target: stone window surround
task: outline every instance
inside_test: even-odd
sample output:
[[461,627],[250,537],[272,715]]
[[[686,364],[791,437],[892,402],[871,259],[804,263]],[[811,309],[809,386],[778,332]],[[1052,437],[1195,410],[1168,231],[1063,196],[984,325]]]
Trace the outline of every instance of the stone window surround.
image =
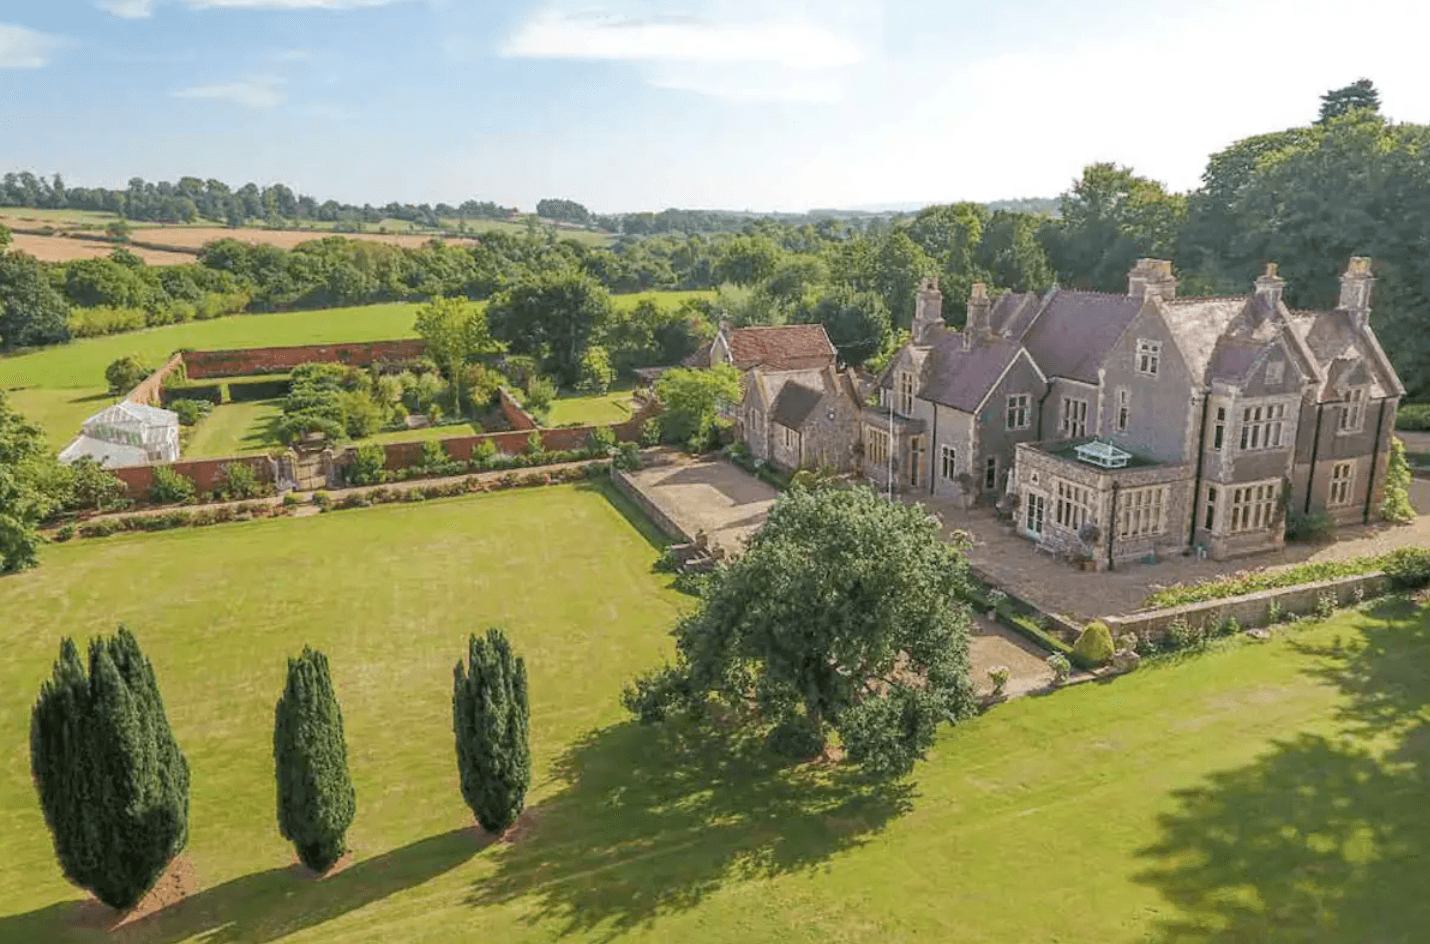
[[1160,357],[1162,350],[1162,341],[1144,338],[1138,338],[1136,344],[1136,368],[1138,373],[1147,376],[1155,377],[1159,374]]
[[989,491],[997,489],[998,468],[999,464],[997,454],[993,454],[986,457],[984,465],[984,489]]
[[1337,431],[1337,435],[1360,433],[1363,429],[1369,390],[1364,386],[1357,386],[1347,390],[1345,399],[1341,408]]
[[1333,467],[1329,486],[1327,507],[1344,507],[1354,503],[1355,460],[1348,460],[1335,463]]
[[1062,396],[1061,424],[1060,428],[1063,436],[1070,438],[1079,438],[1087,435],[1087,421],[1089,401],[1085,398],[1066,395]]
[[1168,489],[1165,483],[1126,489],[1118,498],[1118,539],[1132,539],[1161,535],[1167,532],[1166,510]]
[[889,435],[887,431],[867,424],[864,432],[867,445],[867,458],[871,464],[882,467],[888,464],[890,456],[889,451]]
[[1274,524],[1276,507],[1279,500],[1282,483],[1280,479],[1269,479],[1256,482],[1234,484],[1226,488],[1230,497],[1228,504],[1231,520],[1224,530],[1226,534],[1241,534],[1267,530]]
[[1124,387],[1116,389],[1116,411],[1114,421],[1115,428],[1119,432],[1126,432],[1130,425],[1131,391]]
[[946,481],[955,481],[957,477],[957,450],[955,446],[944,444],[940,446],[940,457],[941,477]]
[[1010,431],[1025,430],[1031,427],[1031,394],[1025,393],[1007,395],[1006,429]]
[[1284,397],[1238,400],[1235,405],[1239,412],[1235,415],[1236,431],[1235,440],[1238,452],[1261,452],[1292,448],[1294,437],[1286,427],[1295,418],[1294,404]]

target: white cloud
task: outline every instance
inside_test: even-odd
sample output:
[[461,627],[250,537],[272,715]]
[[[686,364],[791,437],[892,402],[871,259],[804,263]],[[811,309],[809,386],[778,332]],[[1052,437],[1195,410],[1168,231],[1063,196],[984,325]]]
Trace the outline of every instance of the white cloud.
[[620,62],[636,64],[649,85],[737,101],[835,102],[844,96],[848,71],[872,58],[861,33],[842,22],[837,10],[821,10],[822,19],[767,8],[750,10],[746,16],[654,15],[620,15],[608,12],[567,12],[546,8],[524,23],[499,50],[503,57]]
[[556,58],[650,62],[768,63],[791,69],[818,69],[855,65],[867,57],[860,45],[854,38],[815,22],[794,18],[744,22],[719,22],[693,17],[630,18],[603,14],[569,14],[549,9],[531,19],[503,46],[502,55],[517,58]]
[[[335,10],[366,7],[384,6],[402,0],[175,0],[190,7],[197,8],[253,9],[276,10],[318,9]],[[99,5],[112,15],[123,18],[145,18],[152,15],[157,0],[104,0]]]
[[252,109],[263,109],[273,107],[284,100],[280,90],[283,80],[275,78],[255,78],[230,83],[190,87],[174,92],[175,97],[228,101]]
[[37,31],[23,26],[0,23],[0,69],[17,69],[38,68],[47,64],[52,53],[64,44],[64,40],[59,37]]
[[151,17],[153,10],[153,0],[109,0],[100,4],[104,10],[117,17],[129,19],[137,19]]

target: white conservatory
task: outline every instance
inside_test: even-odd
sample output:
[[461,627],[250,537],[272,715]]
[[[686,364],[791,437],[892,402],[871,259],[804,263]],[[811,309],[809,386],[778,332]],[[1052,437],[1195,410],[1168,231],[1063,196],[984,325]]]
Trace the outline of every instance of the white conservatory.
[[103,466],[112,468],[178,461],[180,449],[179,422],[177,414],[169,410],[123,401],[91,416],[83,424],[81,434],[60,453],[58,461],[68,464],[84,456],[92,457]]

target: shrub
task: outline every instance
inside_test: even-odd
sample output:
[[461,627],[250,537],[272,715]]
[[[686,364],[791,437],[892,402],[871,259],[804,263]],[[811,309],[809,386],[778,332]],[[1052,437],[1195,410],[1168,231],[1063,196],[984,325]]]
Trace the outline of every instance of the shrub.
[[551,380],[534,375],[527,379],[525,386],[525,397],[523,406],[528,413],[540,417],[546,416],[549,412],[557,392],[555,384]]
[[71,508],[105,510],[120,504],[127,489],[126,483],[102,467],[93,457],[82,456],[69,466],[71,481]]
[[189,800],[189,768],[168,724],[153,668],[128,630],[121,625],[116,636],[91,641],[87,670],[72,639],[63,639],[51,678],[44,683],[32,711],[30,732],[31,772],[64,876],[115,909],[128,909],[146,893],[186,843]]
[[155,467],[154,481],[150,488],[149,499],[152,504],[169,504],[187,502],[195,499],[196,491],[194,482],[176,471],[170,466],[161,465]]
[[1055,683],[1063,683],[1070,677],[1072,666],[1068,658],[1060,653],[1055,653],[1046,658],[1046,663],[1053,672]]
[[313,493],[311,497],[311,503],[324,509],[330,505],[332,500],[330,495],[325,491],[320,490]]
[[1276,572],[1261,570],[1246,571],[1200,584],[1172,586],[1148,595],[1146,606],[1150,608],[1165,608],[1209,600],[1220,599],[1284,587],[1370,573],[1381,568],[1382,557],[1367,556],[1335,561],[1325,561],[1303,564]]
[[302,503],[302,498],[298,493],[289,491],[283,495],[282,504],[286,507],[296,506]]
[[1275,624],[1280,623],[1285,615],[1278,600],[1273,599],[1268,602],[1267,617],[1268,624]]
[[642,465],[642,461],[639,447],[634,443],[622,443],[614,460],[614,464],[617,468],[627,471],[634,471],[640,469]]
[[1192,629],[1183,617],[1178,616],[1169,623],[1164,638],[1169,649],[1176,650],[1186,649],[1192,645]]
[[545,451],[545,449],[542,437],[538,430],[532,429],[528,436],[526,446],[527,454],[533,456],[541,456]]
[[498,456],[498,450],[494,440],[485,439],[478,442],[472,450],[472,461],[478,468],[488,466]]
[[1417,589],[1430,585],[1430,547],[1404,547],[1390,553],[1384,558],[1383,569],[1394,589],[1401,590]]
[[1409,499],[1408,489],[1412,479],[1412,475],[1406,458],[1404,444],[1398,437],[1392,437],[1389,454],[1383,498],[1379,508],[1379,513],[1384,520],[1400,524],[1407,524],[1414,520],[1416,512]]
[[1322,619],[1328,619],[1333,616],[1337,607],[1337,600],[1335,595],[1329,591],[1323,591],[1318,596],[1315,611],[1317,618]]
[[352,461],[348,468],[348,480],[355,485],[371,485],[380,483],[386,480],[385,466],[386,454],[384,447],[377,443],[368,443],[357,447]]
[[484,639],[471,634],[465,667],[460,659],[454,668],[453,717],[457,760],[462,794],[482,828],[497,835],[513,823],[522,810],[531,775],[528,729],[529,712],[525,660],[515,656],[502,630],[491,628]]
[[446,466],[451,461],[444,445],[439,440],[425,440],[422,445],[421,456],[419,464],[421,468],[434,471]]
[[648,447],[653,447],[660,444],[662,436],[662,427],[658,420],[654,419],[649,419],[642,425],[640,439],[642,445]]
[[616,434],[610,427],[597,427],[592,430],[588,440],[588,448],[593,455],[608,455],[616,446]]
[[250,465],[235,462],[226,464],[221,468],[217,493],[224,502],[262,497],[268,491],[268,487],[260,481]]
[[136,357],[129,355],[111,362],[105,370],[105,376],[111,395],[118,395],[129,391],[141,382],[153,372],[152,368],[139,361]]
[[306,647],[297,659],[289,659],[286,687],[276,706],[273,750],[277,788],[277,810],[280,835],[294,843],[301,862],[316,873],[326,872],[345,852],[345,832],[355,816],[355,792],[349,775],[342,717],[325,654]]
[[1334,540],[1336,527],[1334,519],[1326,511],[1319,511],[1306,514],[1293,510],[1288,516],[1286,528],[1286,539],[1291,541],[1319,543]]
[[992,693],[992,697],[997,698],[1002,697],[1011,674],[1010,670],[1005,666],[996,666],[988,669],[988,676],[993,686]]
[[1227,637],[1237,635],[1242,632],[1242,627],[1238,620],[1234,617],[1229,617],[1218,624],[1217,631],[1218,635]]
[[1072,658],[1082,667],[1090,669],[1101,666],[1110,661],[1115,651],[1110,631],[1106,625],[1098,620],[1087,624],[1074,646]]
[[187,426],[193,426],[212,412],[213,405],[209,400],[201,399],[180,398],[170,402],[168,408],[177,414],[180,424]]
[[58,542],[65,542],[74,538],[76,531],[76,526],[72,523],[66,523],[57,529],[54,536],[54,540]]
[[1396,413],[1395,425],[1398,429],[1407,430],[1430,431],[1430,403],[1420,403],[1418,404],[1405,404],[1400,406]]

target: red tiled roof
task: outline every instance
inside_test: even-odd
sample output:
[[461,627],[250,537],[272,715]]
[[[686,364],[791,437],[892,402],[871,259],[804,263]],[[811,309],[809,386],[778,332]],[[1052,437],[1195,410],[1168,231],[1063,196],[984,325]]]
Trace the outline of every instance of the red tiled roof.
[[834,363],[836,352],[821,323],[778,326],[764,326],[737,328],[729,333],[729,345],[735,366],[742,370],[761,365],[776,369],[788,370],[820,367]]

